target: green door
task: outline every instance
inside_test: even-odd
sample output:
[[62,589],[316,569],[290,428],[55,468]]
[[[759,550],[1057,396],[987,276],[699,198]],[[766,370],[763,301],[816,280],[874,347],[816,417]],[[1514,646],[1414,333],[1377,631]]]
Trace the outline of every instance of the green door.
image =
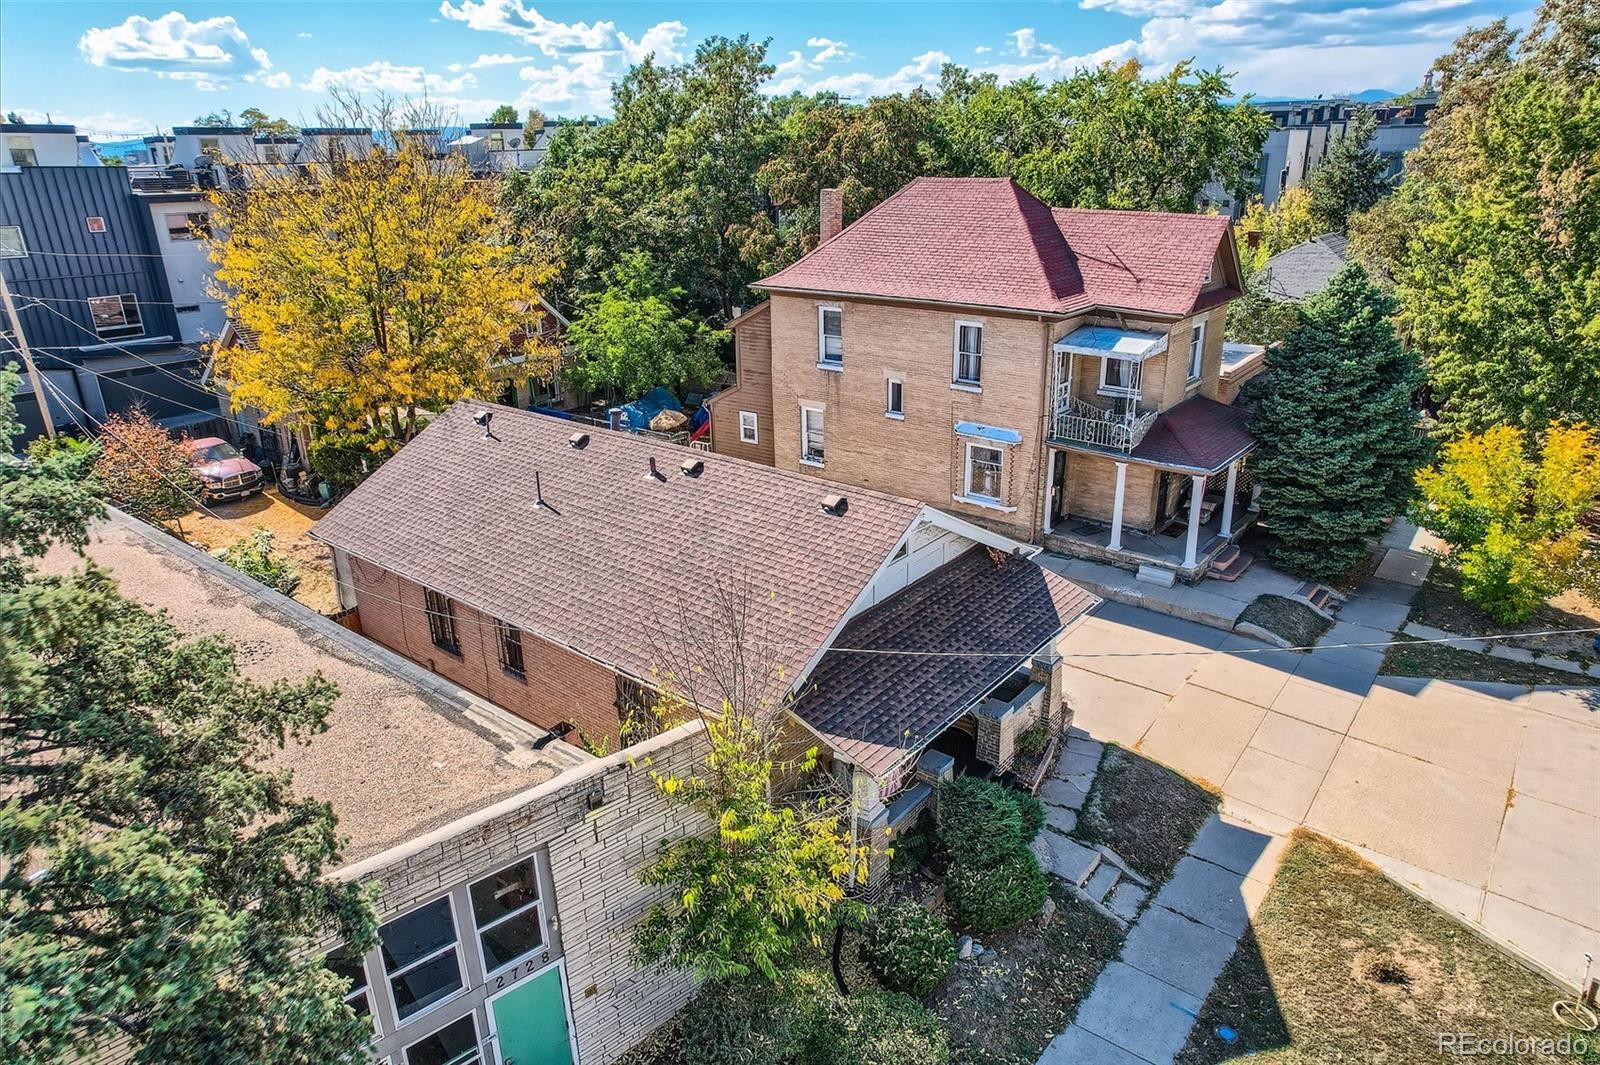
[[490,1003],[501,1065],[574,1065],[567,1019],[565,991],[560,968],[552,966],[536,976],[529,978],[493,999]]

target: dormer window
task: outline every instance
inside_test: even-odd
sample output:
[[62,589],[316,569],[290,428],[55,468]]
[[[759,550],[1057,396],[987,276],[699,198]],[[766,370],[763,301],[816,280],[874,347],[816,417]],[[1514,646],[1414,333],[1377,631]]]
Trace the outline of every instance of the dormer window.
[[842,367],[843,350],[842,337],[842,309],[835,307],[818,307],[819,330],[818,351],[818,365],[834,368]]

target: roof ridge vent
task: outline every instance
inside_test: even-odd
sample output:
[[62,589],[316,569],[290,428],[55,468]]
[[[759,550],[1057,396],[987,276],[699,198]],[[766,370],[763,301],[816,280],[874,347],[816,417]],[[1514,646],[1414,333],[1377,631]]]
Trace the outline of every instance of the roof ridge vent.
[[821,505],[824,512],[836,516],[842,516],[847,513],[849,506],[848,498],[839,494],[830,494],[823,497]]
[[574,449],[581,450],[587,446],[590,440],[590,435],[586,432],[579,431],[569,435],[568,445]]
[[700,476],[703,471],[705,465],[703,459],[696,457],[691,457],[684,460],[680,465],[680,469],[683,475],[687,477],[694,478]]

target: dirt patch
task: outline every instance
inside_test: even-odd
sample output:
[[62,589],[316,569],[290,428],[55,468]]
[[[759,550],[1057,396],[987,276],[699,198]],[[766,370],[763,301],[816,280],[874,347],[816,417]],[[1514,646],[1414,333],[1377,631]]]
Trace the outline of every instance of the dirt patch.
[[[1546,602],[1526,621],[1510,626],[1503,625],[1461,595],[1461,575],[1442,560],[1434,566],[1413,600],[1409,620],[1461,635],[1485,636],[1556,630],[1600,627],[1600,605],[1576,590],[1571,590]],[[1592,663],[1600,660],[1594,649],[1595,632],[1538,637],[1514,637],[1500,642],[1545,654]]]
[[1495,682],[1529,685],[1557,685],[1571,687],[1600,686],[1600,681],[1582,674],[1571,673],[1529,663],[1514,662],[1444,644],[1427,643],[1396,633],[1394,644],[1386,652],[1379,672],[1384,675]]
[[1113,743],[1107,745],[1074,834],[1088,843],[1108,846],[1157,886],[1166,880],[1207,818],[1216,810],[1220,796],[1178,773]]
[[[1333,1061],[1403,1063],[1446,1060],[1451,1052],[1440,1050],[1439,1034],[1465,1032],[1488,1038],[1514,1037],[1555,1040],[1563,1033],[1549,1012],[1561,991],[1437,910],[1401,889],[1353,852],[1302,829],[1294,839],[1261,910],[1203,1006],[1189,1042],[1177,1059],[1180,1065],[1212,1065],[1246,1058],[1269,1065]],[[1528,1053],[1517,1061],[1600,1063],[1600,1044],[1592,1040],[1584,1055]],[[1220,1028],[1235,1035],[1231,1041],[1218,1034]]]
[[1331,627],[1332,622],[1304,604],[1283,596],[1264,594],[1249,603],[1236,621],[1254,624],[1286,640],[1291,647],[1300,648],[1312,647]]
[[332,614],[339,610],[331,553],[327,547],[305,535],[327,511],[296,503],[281,496],[274,487],[248,499],[207,504],[206,511],[191,511],[177,522],[189,542],[207,551],[224,548],[245,537],[258,528],[266,528],[274,533],[276,545],[300,572],[301,582],[294,595],[296,600],[324,614]]

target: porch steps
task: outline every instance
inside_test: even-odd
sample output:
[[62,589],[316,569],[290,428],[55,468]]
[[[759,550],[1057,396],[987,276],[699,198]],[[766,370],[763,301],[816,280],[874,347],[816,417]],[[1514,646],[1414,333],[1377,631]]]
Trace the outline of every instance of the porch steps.
[[1138,581],[1169,588],[1174,586],[1177,575],[1175,570],[1162,566],[1147,563],[1140,565],[1136,575]]
[[1333,620],[1333,611],[1343,598],[1329,586],[1315,582],[1306,582],[1297,588],[1292,597],[1305,603],[1314,611],[1326,619]]
[[1205,577],[1229,582],[1236,581],[1250,566],[1254,560],[1254,556],[1235,545],[1230,545],[1216,555]]
[[1126,929],[1136,917],[1150,893],[1150,883],[1132,871],[1111,849],[1102,846],[1086,852],[1089,859],[1067,883],[1074,894],[1088,902]]

